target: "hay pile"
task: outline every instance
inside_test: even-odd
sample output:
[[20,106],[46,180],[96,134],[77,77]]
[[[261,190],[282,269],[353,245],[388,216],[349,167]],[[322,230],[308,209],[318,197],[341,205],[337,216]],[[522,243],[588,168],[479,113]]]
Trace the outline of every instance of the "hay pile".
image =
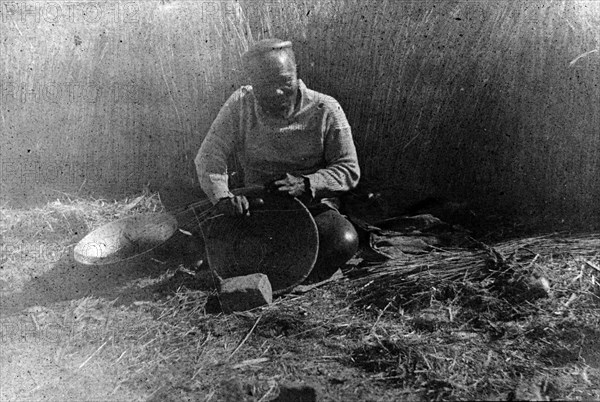
[[375,313],[377,318],[374,329],[361,347],[354,351],[353,358],[360,367],[379,376],[386,384],[403,389],[408,387],[426,399],[445,400],[458,398],[515,400],[598,399],[598,394],[593,385],[598,381],[600,321],[596,314],[600,299],[600,233],[587,234],[558,234],[505,241],[490,247],[481,244],[478,250],[453,250],[413,256],[408,260],[394,260],[349,271],[350,285],[355,292],[353,303]]
[[569,236],[555,234],[551,235],[509,241],[497,244],[493,248],[477,241],[478,249],[436,250],[424,255],[415,255],[408,259],[396,259],[380,264],[373,264],[347,272],[357,288],[357,302],[362,304],[375,303],[379,306],[394,303],[401,307],[421,305],[434,298],[455,296],[463,288],[474,285],[482,289],[503,289],[511,292],[514,300],[520,291],[526,292],[527,297],[537,298],[547,294],[550,285],[547,278],[553,274],[540,269],[536,262],[543,256],[549,259],[566,256],[580,262],[592,272],[600,273],[597,263],[592,262],[600,256],[600,235],[596,234],[573,235]]

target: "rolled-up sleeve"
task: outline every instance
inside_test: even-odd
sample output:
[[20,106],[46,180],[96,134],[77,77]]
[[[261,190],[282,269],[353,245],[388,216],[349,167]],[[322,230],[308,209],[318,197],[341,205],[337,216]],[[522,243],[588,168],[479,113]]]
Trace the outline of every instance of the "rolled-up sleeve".
[[211,126],[203,142],[195,159],[195,163],[201,188],[206,194],[212,203],[216,204],[219,199],[233,196],[229,189],[227,163],[228,157],[235,151],[239,120],[239,104],[240,94],[237,90],[226,102],[221,109]]
[[344,113],[341,107],[336,101],[329,102],[330,110],[327,118],[326,131],[324,135],[325,158],[326,166],[312,174],[304,175],[309,179],[311,191],[314,198],[321,198],[330,196],[334,196],[352,189],[356,187],[360,178],[360,168],[358,162],[356,149],[353,140],[350,126]]

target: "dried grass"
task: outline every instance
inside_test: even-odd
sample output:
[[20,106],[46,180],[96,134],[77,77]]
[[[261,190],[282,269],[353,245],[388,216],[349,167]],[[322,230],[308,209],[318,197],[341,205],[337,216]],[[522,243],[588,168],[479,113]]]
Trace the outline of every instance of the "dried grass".
[[63,193],[61,199],[49,202],[43,206],[29,209],[7,208],[0,209],[0,236],[2,240],[0,258],[1,265],[0,279],[6,282],[2,290],[14,290],[28,280],[46,272],[66,254],[70,253],[79,240],[91,231],[111,221],[142,212],[160,212],[164,210],[158,193],[151,193],[146,191],[134,197],[128,197],[120,200],[88,199]]
[[[598,398],[597,390],[590,388],[589,371],[597,378],[599,358],[597,339],[600,334],[600,322],[594,313],[600,301],[600,287],[597,282],[600,239],[598,234],[536,236],[502,243],[483,251],[458,251],[413,257],[410,262],[391,263],[350,273],[357,278],[351,286],[357,290],[354,302],[379,312],[377,329],[363,346],[355,351],[354,358],[361,367],[380,376],[381,380],[402,388],[410,384],[426,399],[440,400],[457,399],[510,399],[541,400]],[[395,319],[405,319],[410,329],[393,330]]]
[[462,250],[434,251],[428,254],[366,267],[350,271],[349,275],[355,278],[359,303],[368,303],[372,301],[385,304],[391,299],[405,307],[409,304],[419,304],[448,293],[453,295],[458,290],[449,288],[460,286],[467,287],[474,282],[484,286],[498,286],[499,281],[509,281],[512,288],[520,285],[522,291],[532,291],[532,287],[545,287],[544,283],[535,280],[549,273],[535,270],[536,262],[542,255],[549,259],[566,256],[577,257],[577,261],[587,258],[593,259],[586,264],[592,272],[596,269],[593,260],[598,257],[600,246],[600,236],[596,234],[578,235],[557,235],[537,237],[515,240],[497,244],[493,248],[479,243],[481,250]]
[[[136,395],[141,400],[269,400],[275,398],[282,383],[296,380],[317,385],[327,398],[342,400],[568,399],[585,400],[600,398],[596,385],[600,380],[600,357],[597,340],[600,336],[600,321],[596,313],[599,301],[600,236],[596,234],[557,234],[505,241],[471,250],[442,250],[376,266],[371,264],[346,271],[346,280],[338,280],[301,295],[287,295],[270,306],[231,315],[209,313],[208,300],[216,296],[213,292],[192,289],[193,282],[148,298],[133,298],[132,305],[93,296],[45,306],[33,306],[19,316],[2,317],[3,329],[8,322],[31,323],[31,332],[53,335],[40,344],[49,349],[64,381],[71,382],[98,369],[113,379],[112,395]],[[16,223],[25,215],[70,233],[61,212],[77,214],[90,227],[123,215],[159,208],[155,196],[148,194],[114,203],[100,200],[74,200],[49,204],[38,211],[2,211]],[[28,357],[25,347],[16,348],[16,339],[9,338],[5,344],[8,351],[15,350]],[[53,232],[47,224],[38,235],[27,237],[34,242]],[[8,239],[17,237],[18,228],[4,227]],[[28,395],[42,395],[34,387]]]

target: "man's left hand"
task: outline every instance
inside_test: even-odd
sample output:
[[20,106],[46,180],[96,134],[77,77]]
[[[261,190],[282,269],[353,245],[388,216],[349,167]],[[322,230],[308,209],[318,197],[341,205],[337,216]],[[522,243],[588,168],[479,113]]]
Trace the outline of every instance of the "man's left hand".
[[308,190],[306,183],[308,180],[303,177],[298,177],[287,173],[284,179],[277,180],[272,183],[273,188],[278,192],[283,192],[288,194],[294,197],[299,197],[305,194]]

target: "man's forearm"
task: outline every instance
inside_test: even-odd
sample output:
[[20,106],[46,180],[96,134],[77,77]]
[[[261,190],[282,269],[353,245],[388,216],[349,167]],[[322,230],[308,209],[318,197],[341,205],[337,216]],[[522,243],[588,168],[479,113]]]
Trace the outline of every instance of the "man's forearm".
[[310,191],[313,198],[320,198],[337,195],[355,188],[360,178],[360,170],[357,162],[353,160],[349,161],[344,161],[320,170],[312,174],[304,175],[309,179],[310,185]]
[[309,178],[311,190],[313,198],[320,198],[334,196],[352,189],[356,187],[360,178],[360,169],[356,151],[352,137],[350,128],[346,123],[340,128],[334,128],[330,129],[326,137],[325,150],[325,158],[327,166],[312,174],[304,175]]
[[233,195],[229,190],[227,174],[223,175],[214,173],[212,174],[207,174],[200,176],[200,185],[202,189],[209,199],[213,205],[216,205],[219,200],[223,198],[232,197]]
[[217,203],[219,199],[232,196],[229,190],[227,167],[227,159],[228,149],[220,138],[209,134],[203,143],[195,159],[196,167],[201,188],[205,192],[209,199],[213,204]]
[[212,203],[216,204],[219,199],[233,196],[229,190],[228,179],[227,158],[235,150],[236,134],[239,130],[237,123],[239,116],[239,106],[238,106],[240,91],[238,90],[231,95],[219,112],[216,118],[213,122],[201,146],[195,159],[195,163],[201,188],[206,194]]

